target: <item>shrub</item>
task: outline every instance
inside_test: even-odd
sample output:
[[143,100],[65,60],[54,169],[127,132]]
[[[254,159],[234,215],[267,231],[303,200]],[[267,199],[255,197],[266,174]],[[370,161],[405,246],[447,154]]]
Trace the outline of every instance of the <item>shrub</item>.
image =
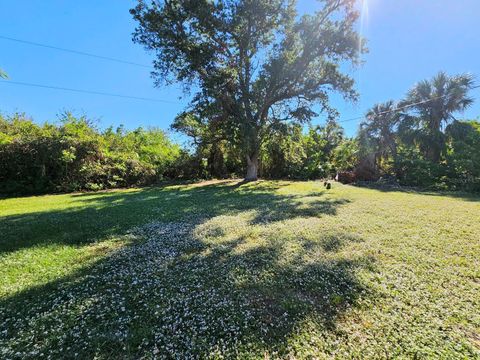
[[86,117],[76,118],[68,113],[63,116],[59,125],[46,124],[40,125],[20,114],[7,118],[0,118],[0,193],[40,193],[58,191],[99,190],[108,188],[150,184],[163,179],[167,173],[173,173],[172,168],[180,157],[180,148],[171,142],[161,130],[156,129],[125,131],[121,126],[115,133],[111,128],[101,133]]

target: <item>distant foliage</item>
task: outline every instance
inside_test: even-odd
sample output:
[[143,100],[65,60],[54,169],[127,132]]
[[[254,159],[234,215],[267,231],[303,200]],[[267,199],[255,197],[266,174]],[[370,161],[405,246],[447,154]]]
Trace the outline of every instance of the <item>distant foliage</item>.
[[354,169],[356,161],[357,148],[354,140],[346,138],[342,129],[335,121],[328,121],[325,126],[310,127],[305,134],[301,126],[287,126],[282,130],[272,134],[262,149],[261,175],[265,177],[276,178],[317,179],[334,177],[337,171]]
[[86,117],[75,117],[68,112],[62,117],[60,125],[47,124],[39,125],[20,113],[10,117],[0,117],[0,193],[38,193],[62,191],[95,190],[136,185],[144,185],[159,181],[170,174],[177,175],[174,166],[181,157],[180,148],[172,143],[161,130],[139,128],[133,131],[127,131],[120,127],[114,131],[112,128],[100,132]]
[[[480,122],[455,120],[453,114],[466,108],[473,102],[467,92],[475,86],[470,75],[448,76],[441,73],[431,80],[419,83],[407,94],[407,98],[399,102],[389,101],[374,106],[367,114],[355,138],[346,137],[342,127],[332,119],[320,127],[293,122],[275,122],[265,129],[258,150],[258,173],[262,178],[312,179],[333,178],[338,174],[338,179],[343,182],[373,181],[381,179],[383,183],[418,187],[423,189],[480,192]],[[69,113],[64,114],[57,125],[47,123],[40,125],[20,114],[0,118],[0,193],[41,193],[62,191],[93,190],[151,184],[164,179],[178,179],[187,180],[241,177],[246,171],[245,154],[238,142],[229,141],[221,119],[205,114],[186,111],[175,118],[171,128],[191,138],[191,145],[187,151],[172,143],[164,132],[156,128],[127,131],[122,127],[100,131],[85,117],[75,117]]]
[[[278,124],[270,129],[268,135],[260,148],[259,157],[259,175],[264,178],[276,179],[280,178],[301,179],[314,179],[334,177],[337,171],[344,170],[353,170],[357,162],[358,145],[356,140],[346,137],[342,128],[334,121],[329,121],[323,126],[312,126],[307,129],[298,124]],[[171,128],[183,133],[191,138],[194,151],[190,157],[184,157],[183,162],[177,168],[184,178],[218,178],[241,177],[245,171],[245,165],[242,153],[237,145],[222,139],[221,130],[206,126],[197,118],[188,113],[177,117]]]
[[445,157],[446,161],[446,175],[449,187],[456,189],[463,189],[469,191],[480,192],[480,123],[477,121],[467,121],[463,122],[455,121],[446,128],[447,150]]
[[449,76],[441,72],[430,80],[421,81],[408,92],[406,98],[397,104],[393,101],[375,105],[367,114],[358,134],[359,148],[359,164],[363,163],[362,170],[369,166],[373,178],[388,176],[394,177],[403,185],[432,189],[473,191],[480,192],[480,123],[476,121],[458,121],[452,114],[465,110],[474,102],[468,93],[474,86],[474,78],[468,74]]

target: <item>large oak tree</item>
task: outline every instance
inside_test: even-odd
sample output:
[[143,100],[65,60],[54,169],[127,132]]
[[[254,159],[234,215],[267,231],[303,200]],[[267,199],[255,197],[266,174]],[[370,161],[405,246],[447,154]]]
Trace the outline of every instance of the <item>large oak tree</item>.
[[338,92],[349,100],[356,100],[357,94],[353,88],[354,80],[343,70],[359,63],[359,56],[365,49],[362,41],[354,28],[358,15],[354,8],[354,0],[323,0],[317,12],[299,17],[295,0],[169,0],[146,2],[141,0],[131,12],[138,24],[133,39],[155,53],[153,77],[157,86],[164,83],[181,82],[189,89],[195,89],[195,96],[184,114],[207,126],[212,122],[224,138],[238,146],[247,163],[246,180],[255,180],[257,175],[259,152],[262,144],[274,128],[285,122],[307,123],[317,114],[312,110],[313,106],[333,118],[337,113],[330,105],[330,92]]

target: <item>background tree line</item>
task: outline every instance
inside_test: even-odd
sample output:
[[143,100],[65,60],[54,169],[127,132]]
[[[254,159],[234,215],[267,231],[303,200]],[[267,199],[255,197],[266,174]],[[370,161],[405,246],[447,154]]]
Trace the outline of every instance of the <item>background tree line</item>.
[[[101,131],[86,116],[76,117],[70,113],[64,113],[56,123],[38,124],[23,114],[15,114],[11,116],[0,116],[0,193],[37,193],[93,190],[153,184],[165,180],[188,180],[241,177],[245,170],[244,158],[236,145],[220,138],[213,128],[206,128],[191,123],[188,129],[193,137],[191,146],[185,149],[171,141],[165,132],[156,128],[127,130],[121,126],[116,129],[111,127]],[[267,178],[315,179],[331,176],[338,170],[352,169],[355,162],[355,140],[346,138],[341,127],[332,121],[323,126],[310,127],[306,133],[300,125],[290,125],[280,128],[263,144],[260,154],[260,175]],[[178,118],[171,127],[180,131]]]
[[[461,121],[454,118],[455,113],[463,110],[473,102],[468,93],[474,85],[472,76],[467,75],[449,76],[440,72],[435,78],[418,83],[409,91],[404,99],[397,102],[391,101],[375,105],[366,115],[355,137],[347,138],[342,127],[334,120],[315,126],[280,122],[272,128],[259,150],[259,175],[264,178],[313,179],[332,178],[338,173],[345,182],[386,180],[400,185],[434,189],[480,191],[480,123],[476,121]],[[70,113],[63,114],[57,124],[38,124],[21,114],[0,117],[0,191],[4,193],[39,193],[61,191],[92,190],[153,184],[163,180],[187,180],[242,177],[247,167],[244,156],[237,143],[228,141],[215,121],[186,112],[177,116],[171,127],[189,138],[190,144],[184,149],[170,140],[166,133],[158,129],[125,130],[122,126],[101,131],[86,117],[75,117]]]
[[[476,123],[455,121],[453,114],[466,109],[473,101],[467,94],[474,86],[473,78],[467,74],[451,77],[441,73],[433,79],[420,82],[399,102],[390,101],[373,107],[362,124],[356,138],[348,139],[335,121],[339,113],[330,105],[330,95],[337,92],[347,100],[357,100],[353,78],[342,70],[360,64],[362,53],[366,51],[364,40],[356,31],[355,24],[359,16],[354,0],[322,0],[320,10],[300,16],[295,0],[280,0],[186,1],[176,0],[149,2],[141,0],[130,12],[137,23],[133,39],[155,55],[153,77],[156,85],[178,82],[195,91],[187,109],[176,117],[173,128],[192,138],[199,165],[206,161],[203,175],[222,177],[231,175],[244,176],[245,180],[255,180],[258,176],[269,177],[310,178],[329,177],[339,172],[339,180],[346,182],[387,178],[404,184],[424,187],[478,190],[478,127]],[[328,119],[326,126],[311,127],[311,119],[315,117],[314,106]]]
[[363,160],[363,165],[358,168],[362,173],[369,173],[372,179],[387,175],[392,176],[404,185],[445,189],[453,189],[473,191],[480,191],[480,123],[476,121],[460,121],[453,116],[457,113],[463,111],[473,103],[473,99],[469,95],[469,91],[474,88],[474,78],[468,74],[453,76],[441,72],[430,80],[424,80],[415,85],[406,95],[404,99],[397,102],[391,100],[374,106],[367,114],[365,121],[361,124],[358,136],[359,158]]

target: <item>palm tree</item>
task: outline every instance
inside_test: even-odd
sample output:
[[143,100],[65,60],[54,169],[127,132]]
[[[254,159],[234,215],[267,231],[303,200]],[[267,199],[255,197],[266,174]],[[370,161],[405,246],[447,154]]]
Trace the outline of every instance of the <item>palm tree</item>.
[[0,78],[7,79],[8,79],[8,75],[0,68]]
[[365,134],[369,139],[374,148],[376,163],[381,163],[383,159],[386,161],[391,155],[394,159],[397,153],[396,138],[395,131],[400,119],[396,104],[391,100],[383,103],[377,104],[366,113],[366,120],[361,125]]
[[426,157],[430,160],[439,163],[441,152],[445,144],[443,130],[446,125],[454,119],[453,114],[457,112],[462,112],[466,109],[473,103],[473,99],[468,96],[468,92],[474,87],[474,77],[469,74],[463,74],[455,76],[448,76],[445,72],[440,72],[430,80],[424,80],[415,85],[408,93],[405,100],[398,106],[403,107],[408,106],[410,110],[414,112],[422,129],[422,149]]

